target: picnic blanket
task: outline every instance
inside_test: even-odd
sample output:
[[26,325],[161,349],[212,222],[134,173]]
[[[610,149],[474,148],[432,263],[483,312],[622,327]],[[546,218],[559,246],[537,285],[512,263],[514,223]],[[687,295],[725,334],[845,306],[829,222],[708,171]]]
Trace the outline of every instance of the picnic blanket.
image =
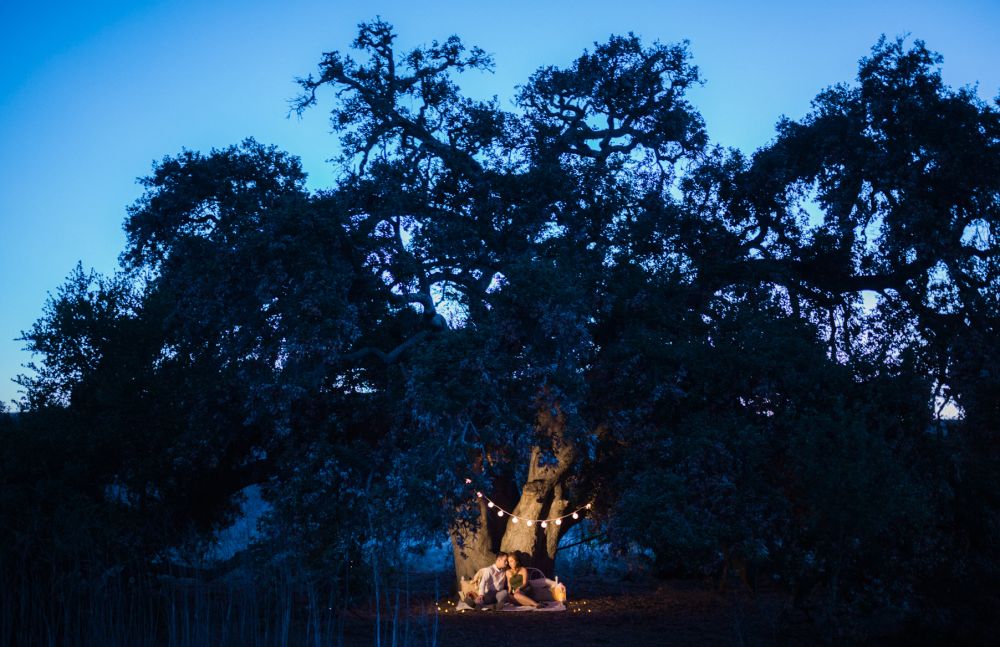
[[[538,602],[542,602],[544,606],[536,608],[507,603],[501,611],[525,612],[562,611],[566,610],[565,602],[567,598],[565,585],[557,580],[548,579],[539,569],[529,567],[529,584],[532,590],[531,598]],[[474,596],[478,588],[478,584],[487,567],[485,567],[476,573],[472,580],[463,579],[459,593],[459,600],[455,610],[471,610],[475,608],[469,601],[470,594]]]
[[[546,605],[539,608],[517,605],[509,603],[505,605],[502,611],[509,612],[539,612],[562,611],[566,611],[566,607],[564,603],[551,601],[544,603]],[[464,600],[455,605],[455,609],[461,611],[476,609]],[[479,610],[488,610],[488,607],[484,607]]]

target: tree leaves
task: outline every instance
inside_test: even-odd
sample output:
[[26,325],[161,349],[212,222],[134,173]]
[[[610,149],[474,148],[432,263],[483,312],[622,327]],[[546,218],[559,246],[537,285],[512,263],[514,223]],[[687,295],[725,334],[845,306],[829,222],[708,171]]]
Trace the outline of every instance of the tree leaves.
[[[267,482],[269,540],[319,560],[331,559],[330,545],[358,556],[371,547],[372,536],[395,538],[475,527],[461,484],[469,473],[511,503],[526,492],[543,507],[588,501],[622,547],[635,541],[655,551],[662,565],[710,571],[738,559],[769,568],[802,595],[826,585],[830,604],[867,590],[887,605],[912,587],[935,542],[957,551],[966,530],[987,546],[996,528],[948,516],[952,492],[974,494],[996,470],[996,389],[1000,128],[997,109],[941,82],[941,58],[917,42],[881,40],[861,62],[857,81],[820,91],[805,118],[778,122],[775,139],[750,156],[712,145],[686,92],[701,81],[686,43],[644,45],[636,35],[613,36],[564,67],[542,66],[520,89],[516,113],[462,95],[458,74],[493,69],[489,55],[454,36],[400,53],[394,28],[380,20],[360,25],[353,54],[326,52],[291,107],[300,112],[317,104],[324,88],[333,91],[332,125],[342,140],[338,182],[327,191],[308,193],[298,159],[252,140],[205,155],[186,150],[155,165],[125,223],[128,241],[121,274],[108,280],[76,270],[25,339],[43,357],[37,378],[22,378],[32,409],[65,409],[115,452],[94,478],[179,525],[186,513],[204,529],[227,518],[233,494],[250,482]],[[966,407],[958,444],[932,434],[931,384]],[[910,537],[937,520],[939,534],[908,547]],[[147,430],[152,454],[145,457],[131,429]],[[502,531],[504,521],[490,517],[484,528]]]

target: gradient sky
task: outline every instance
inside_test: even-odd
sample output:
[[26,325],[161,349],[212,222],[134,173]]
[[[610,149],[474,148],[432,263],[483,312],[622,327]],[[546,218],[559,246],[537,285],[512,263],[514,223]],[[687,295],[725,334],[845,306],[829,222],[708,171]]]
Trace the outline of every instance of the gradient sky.
[[94,0],[90,2],[4,3],[0,7],[0,282],[0,402],[18,398],[12,379],[30,358],[16,338],[40,316],[48,293],[58,287],[77,262],[106,274],[114,271],[125,240],[121,227],[127,206],[142,193],[134,179],[149,172],[153,161],[187,148],[206,152],[252,136],[301,157],[312,189],[330,186],[334,141],[327,123],[330,95],[301,119],[287,117],[287,101],[297,93],[293,78],[313,72],[323,51],[348,48],[359,22],[379,15],[395,25],[403,48],[456,34],[495,55],[496,74],[464,77],[460,84],[476,96],[496,95],[508,106],[516,85],[542,64],[565,65],[596,40],[632,30],[648,41],[690,40],[694,58],[708,84],[690,94],[714,141],[750,152],[769,141],[779,116],[801,117],[818,91],[833,83],[854,80],[858,62],[884,32],[890,37],[910,33],[944,56],[944,78],[953,87],[978,82],[983,99],[998,97],[1000,77],[1000,2],[847,2],[612,2],[473,2],[199,1],[121,2]]

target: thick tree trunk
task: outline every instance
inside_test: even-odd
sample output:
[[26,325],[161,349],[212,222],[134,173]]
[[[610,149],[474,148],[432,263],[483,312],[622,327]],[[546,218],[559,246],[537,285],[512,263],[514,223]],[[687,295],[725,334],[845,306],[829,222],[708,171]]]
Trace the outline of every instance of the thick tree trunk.
[[529,526],[526,520],[553,519],[572,511],[571,503],[565,496],[564,482],[576,457],[575,447],[566,440],[563,431],[565,419],[557,404],[553,411],[547,406],[542,407],[537,420],[538,430],[550,438],[555,460],[542,461],[543,451],[538,445],[532,449],[527,478],[511,514],[501,518],[480,499],[480,523],[477,531],[455,528],[452,532],[452,542],[455,559],[456,582],[463,577],[471,578],[478,569],[493,562],[497,550],[521,553],[526,566],[538,568],[549,577],[553,576],[559,540],[574,524],[573,519],[565,519],[561,524],[549,523],[545,529],[538,523]]
[[493,562],[500,542],[495,539],[496,533],[491,531],[491,523],[487,515],[486,501],[479,499],[480,521],[479,528],[475,531],[465,528],[453,528],[451,534],[451,540],[454,558],[456,583],[463,578],[471,579],[479,569]]
[[[551,519],[563,515],[569,510],[570,502],[564,498],[561,480],[568,468],[571,456],[564,461],[562,455],[558,465],[538,467],[540,451],[537,447],[532,450],[532,464],[529,468],[528,480],[524,487],[519,501],[513,512],[514,516],[520,519]],[[548,577],[553,574],[556,554],[560,537],[570,528],[571,522],[567,520],[561,524],[549,523],[545,529],[538,522],[529,527],[525,521],[509,522],[501,542],[501,550],[508,552],[517,551],[522,553],[528,565],[541,569]],[[571,454],[571,449],[565,452]]]

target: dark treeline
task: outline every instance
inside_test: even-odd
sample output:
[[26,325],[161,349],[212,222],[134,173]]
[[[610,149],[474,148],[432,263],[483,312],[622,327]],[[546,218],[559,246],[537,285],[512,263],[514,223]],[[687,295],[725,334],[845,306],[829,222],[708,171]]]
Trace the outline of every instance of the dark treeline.
[[[334,642],[339,610],[368,599],[384,605],[400,564],[393,548],[452,538],[456,577],[469,574],[498,549],[523,551],[535,565],[551,573],[561,538],[581,524],[621,552],[647,551],[659,576],[709,575],[724,584],[781,586],[828,640],[862,639],[880,617],[905,634],[983,639],[997,629],[1000,528],[1000,303],[1000,112],[969,90],[943,85],[939,57],[920,42],[882,39],[860,63],[857,80],[821,91],[803,120],[780,120],[774,139],[750,156],[712,144],[687,91],[701,81],[686,44],[643,43],[632,34],[595,45],[567,67],[542,67],[525,82],[512,109],[461,94],[458,73],[491,69],[491,57],[454,37],[403,53],[389,24],[361,24],[353,54],[324,53],[316,76],[302,77],[293,112],[329,101],[341,151],[334,187],[310,194],[298,158],[252,140],[207,154],[185,151],[156,163],[126,219],[127,244],[114,277],[74,270],[24,339],[37,358],[18,413],[0,414],[0,642],[7,644],[274,644],[275,639]],[[228,561],[195,570],[214,531],[232,522],[250,485],[259,486],[269,505],[254,544]],[[522,519],[556,518],[592,502],[587,515],[543,528],[498,517],[476,494],[480,490]],[[943,402],[955,404],[961,419],[939,420]]]

